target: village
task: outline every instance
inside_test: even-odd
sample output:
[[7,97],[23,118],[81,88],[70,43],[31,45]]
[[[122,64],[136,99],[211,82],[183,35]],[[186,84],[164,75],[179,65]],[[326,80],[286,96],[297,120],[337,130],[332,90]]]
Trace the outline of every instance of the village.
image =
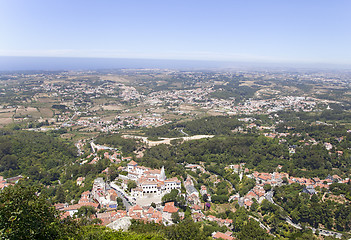
[[[82,193],[77,204],[61,203],[54,204],[56,208],[62,212],[61,218],[74,217],[81,207],[90,207],[96,210],[95,218],[101,220],[101,224],[116,229],[128,229],[132,219],[169,225],[175,224],[175,219],[184,218],[184,210],[173,201],[162,202],[162,197],[174,191],[185,200],[185,205],[190,209],[192,221],[214,221],[219,225],[228,227],[227,233],[217,232],[213,233],[214,238],[232,239],[230,230],[233,226],[232,220],[219,218],[211,215],[211,199],[212,195],[204,184],[197,190],[194,177],[190,173],[200,172],[212,175],[204,166],[195,164],[188,164],[184,166],[189,173],[185,179],[176,177],[167,178],[164,167],[160,169],[152,169],[140,165],[130,157],[123,157],[119,150],[92,143],[93,153],[89,156],[92,161],[82,161],[81,164],[95,164],[102,159],[96,153],[103,152],[102,156],[113,164],[126,163],[118,168],[121,174],[114,180],[108,180],[109,169],[105,169],[102,173],[106,175],[105,179],[101,177],[95,179],[91,190]],[[345,184],[349,182],[349,178],[343,179],[336,175],[321,179],[317,177],[311,178],[301,178],[290,176],[286,173],[281,172],[282,166],[278,165],[274,173],[252,171],[245,167],[245,163],[229,165],[225,168],[241,178],[246,177],[255,180],[255,186],[241,197],[239,193],[230,196],[228,202],[236,202],[241,206],[249,209],[254,202],[261,203],[265,199],[273,203],[274,187],[295,183],[304,186],[303,192],[312,196],[323,189],[327,190],[332,183],[341,183]],[[0,184],[1,188],[12,185],[22,177],[10,179],[0,178]],[[78,177],[76,181],[77,186],[84,186],[85,177]],[[225,181],[220,177],[214,175],[217,182]],[[264,187],[269,185],[269,189]]]

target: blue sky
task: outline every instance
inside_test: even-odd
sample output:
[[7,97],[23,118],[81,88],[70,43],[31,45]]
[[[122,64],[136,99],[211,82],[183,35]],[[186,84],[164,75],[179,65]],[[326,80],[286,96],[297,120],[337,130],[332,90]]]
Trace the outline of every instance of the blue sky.
[[351,0],[295,0],[291,1],[277,0],[221,0],[215,1],[179,0],[175,1],[169,0],[61,0],[0,0],[0,56],[37,56],[84,57],[143,58],[166,59],[222,60],[266,62],[291,62],[351,64]]

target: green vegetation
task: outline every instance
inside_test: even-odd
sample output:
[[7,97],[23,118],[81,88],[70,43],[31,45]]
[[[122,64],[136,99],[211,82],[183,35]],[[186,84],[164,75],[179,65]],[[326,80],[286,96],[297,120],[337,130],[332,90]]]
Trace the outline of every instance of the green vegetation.
[[72,163],[76,157],[76,149],[73,144],[64,141],[58,138],[52,137],[44,133],[31,132],[25,131],[14,131],[0,130],[0,174],[6,177],[10,177],[21,174],[29,177],[34,180],[49,183],[58,180],[61,174],[60,169],[65,166]]
[[216,116],[214,117],[207,117],[185,122],[172,124],[168,125],[164,125],[156,128],[151,128],[146,130],[146,135],[152,137],[180,137],[185,135],[179,130],[183,130],[186,134],[193,135],[220,135],[224,134],[226,135],[231,134],[231,130],[233,130],[243,124],[235,118],[226,117],[222,116]]
[[49,203],[46,199],[45,194],[38,194],[38,188],[20,183],[13,186],[8,187],[1,191],[0,192],[0,237],[3,239],[71,239],[77,234],[77,225],[69,220],[60,221],[59,214]]
[[96,142],[97,144],[106,145],[120,149],[125,154],[129,155],[133,153],[137,148],[137,141],[133,139],[126,139],[121,137],[121,135],[117,134],[101,134],[96,138]]
[[295,184],[283,186],[275,189],[276,192],[273,199],[290,215],[295,222],[307,223],[314,227],[319,227],[320,224],[324,226],[328,229],[335,229],[339,231],[351,231],[351,207],[350,203],[345,203],[343,204],[328,200],[326,201],[322,201],[322,194],[311,196],[305,193],[301,193],[302,186]]
[[347,200],[351,201],[351,183],[349,179],[349,182],[346,184],[338,183],[334,183],[330,185],[330,190],[334,195],[338,195],[343,194]]

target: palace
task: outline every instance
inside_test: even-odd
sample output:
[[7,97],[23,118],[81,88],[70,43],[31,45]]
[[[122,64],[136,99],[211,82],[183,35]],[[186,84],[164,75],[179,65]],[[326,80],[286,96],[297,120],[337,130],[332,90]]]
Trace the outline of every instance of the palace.
[[142,197],[146,194],[153,194],[162,195],[169,192],[173,189],[180,190],[181,186],[181,181],[176,177],[168,179],[166,177],[164,167],[160,170],[156,169],[151,169],[143,166],[139,166],[135,161],[128,162],[127,169],[126,169],[128,173],[127,177],[129,180],[133,180],[137,183],[137,187],[131,190],[131,195],[134,197]]

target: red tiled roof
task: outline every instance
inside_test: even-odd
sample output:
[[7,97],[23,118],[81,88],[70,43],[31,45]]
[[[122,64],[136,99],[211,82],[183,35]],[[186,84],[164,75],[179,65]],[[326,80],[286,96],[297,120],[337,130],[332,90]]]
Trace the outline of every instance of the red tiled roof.
[[163,211],[166,212],[172,213],[177,212],[178,212],[179,208],[178,208],[174,206],[174,202],[170,202],[166,203],[164,208]]
[[202,208],[198,205],[194,204],[196,205],[193,205],[193,209],[196,210],[201,210]]
[[131,166],[136,166],[137,164],[133,159],[132,161],[127,164]]
[[147,214],[153,214],[154,210],[154,208],[152,207],[150,207],[147,212]]
[[217,233],[213,235],[213,238],[216,239],[223,238],[221,239],[229,240],[233,240],[234,238],[230,236],[220,232],[215,232]]
[[256,194],[252,191],[251,191],[245,196],[248,198],[255,198],[256,196]]
[[95,208],[96,208],[100,205],[97,203],[89,202],[86,202],[78,204],[70,205],[69,206],[64,208],[63,210],[65,211],[76,210],[83,206],[91,206]]
[[138,205],[136,205],[132,207],[131,210],[134,211],[142,211],[143,209]]

